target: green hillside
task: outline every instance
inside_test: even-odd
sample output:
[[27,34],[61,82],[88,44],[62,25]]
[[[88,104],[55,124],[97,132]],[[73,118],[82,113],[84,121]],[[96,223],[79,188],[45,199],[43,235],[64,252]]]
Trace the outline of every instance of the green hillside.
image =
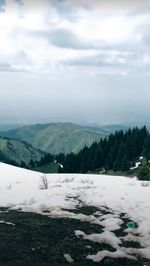
[[72,152],[76,153],[82,148],[86,145],[86,146],[90,146],[94,141],[99,141],[101,137],[105,136],[104,135],[104,132],[95,133],[81,126],[70,123],[51,123],[49,124],[40,124],[28,126],[26,126],[19,128],[3,132],[0,133],[1,136],[3,136],[22,140],[27,142],[33,145],[34,147],[53,154],[66,153],[68,153]]
[[31,159],[34,160],[41,160],[39,159],[43,156],[43,152],[39,151],[28,144],[24,142],[19,140],[11,139],[0,138],[0,161],[7,162],[12,161],[16,162],[20,164],[21,162],[22,161],[28,164]]

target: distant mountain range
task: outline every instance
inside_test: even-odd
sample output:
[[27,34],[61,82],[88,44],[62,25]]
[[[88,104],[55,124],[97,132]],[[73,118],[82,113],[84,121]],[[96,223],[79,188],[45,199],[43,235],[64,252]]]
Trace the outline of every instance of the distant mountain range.
[[98,142],[102,136],[103,137],[110,132],[102,128],[97,128],[91,127],[81,126],[71,123],[50,123],[48,124],[39,124],[21,127],[1,132],[0,135],[1,136],[25,141],[30,144],[34,147],[41,150],[55,154],[64,153],[66,154],[71,152],[76,153],[84,147],[85,145],[89,147],[94,141]]
[[18,128],[23,126],[25,125],[19,124],[0,124],[0,132],[5,131],[12,130],[10,129]]
[[44,154],[43,152],[38,150],[34,148],[29,144],[23,141],[13,139],[1,138],[0,139],[0,161],[4,162],[8,162],[8,163],[12,161],[18,163],[19,165],[22,161],[27,164],[29,163],[31,159],[36,160],[40,160],[41,158]]

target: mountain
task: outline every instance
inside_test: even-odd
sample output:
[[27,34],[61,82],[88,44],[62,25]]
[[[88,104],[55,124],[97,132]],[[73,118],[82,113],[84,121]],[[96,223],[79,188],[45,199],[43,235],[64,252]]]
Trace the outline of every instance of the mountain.
[[102,130],[97,133],[85,127],[70,123],[50,123],[48,124],[39,124],[21,127],[22,128],[16,128],[12,130],[1,132],[0,135],[6,137],[13,138],[25,141],[33,145],[34,147],[53,154],[68,153],[72,152],[76,153],[80,150],[85,146],[90,146],[93,142],[98,141],[106,134]]
[[121,130],[125,131],[129,129],[128,128],[131,126],[127,125],[116,124],[108,125],[95,125],[97,124],[93,125],[91,124],[86,126],[85,124],[84,128],[85,128],[89,131],[94,133],[98,133],[99,135],[99,133],[104,135],[108,135],[112,133],[116,133],[114,132]]
[[44,153],[34,148],[29,144],[23,141],[18,140],[14,139],[0,138],[0,161],[7,162],[12,162],[10,161],[16,162],[20,164],[22,161],[28,164],[31,159],[36,160],[40,160]]
[[[100,127],[100,129],[102,129],[106,132],[110,134],[111,133],[115,133],[117,131],[123,130],[124,131],[128,130],[129,126],[127,125],[114,124],[112,125],[105,125]],[[133,126],[132,127],[133,129]]]
[[0,132],[5,131],[6,131],[17,128],[25,126],[22,124],[5,124],[7,125],[3,124],[0,124]]

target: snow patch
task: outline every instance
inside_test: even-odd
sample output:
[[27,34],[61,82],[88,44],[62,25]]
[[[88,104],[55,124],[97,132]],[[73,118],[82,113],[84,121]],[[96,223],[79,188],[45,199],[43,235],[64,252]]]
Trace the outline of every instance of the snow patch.
[[68,254],[64,254],[64,258],[65,258],[67,262],[72,263],[74,261],[70,255]]
[[118,258],[126,258],[135,260],[135,257],[134,257],[130,255],[128,255],[122,251],[118,250],[114,252],[112,252],[104,250],[105,251],[101,251],[99,252],[95,255],[89,255],[85,258],[93,260],[94,262],[98,262],[102,261],[105,257]]
[[133,170],[138,168],[139,166],[140,164],[141,166],[141,162],[136,162],[134,167],[131,167],[130,170]]
[[15,226],[15,224],[10,222],[6,222],[2,220],[1,219],[0,224],[5,224]]
[[120,239],[117,237],[116,237],[114,233],[107,231],[104,232],[100,234],[96,234],[84,235],[84,239],[91,240],[89,241],[97,242],[102,244],[103,243],[111,245],[112,247],[117,249],[120,244],[122,243]]

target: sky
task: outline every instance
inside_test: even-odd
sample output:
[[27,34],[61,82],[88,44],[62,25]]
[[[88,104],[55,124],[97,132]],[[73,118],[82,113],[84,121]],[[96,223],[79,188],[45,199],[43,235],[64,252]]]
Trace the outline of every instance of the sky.
[[141,121],[148,122],[150,118],[150,6],[150,0],[79,0],[0,0],[0,124],[23,124],[55,122],[91,123],[100,124],[112,124],[135,123]]

